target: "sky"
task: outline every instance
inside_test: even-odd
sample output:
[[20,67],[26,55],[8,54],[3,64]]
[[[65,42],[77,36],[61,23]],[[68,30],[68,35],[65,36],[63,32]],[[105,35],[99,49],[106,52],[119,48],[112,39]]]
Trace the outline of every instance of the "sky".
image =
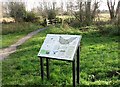
[[[27,0],[27,6],[30,11],[31,7],[32,7],[36,6],[32,4],[34,3],[34,4],[39,2],[42,1],[40,2],[45,1],[49,2],[56,1],[58,6],[59,5],[61,4],[58,4],[62,1],[65,2],[70,1],[75,2],[77,0],[34,0],[36,1],[32,0]],[[97,1],[101,1],[100,4],[100,5],[99,9],[102,10],[108,10],[107,4],[107,0],[99,0]],[[115,0],[115,2],[119,1],[117,0]],[[86,0],[82,0],[84,1]],[[36,5],[37,7],[37,4]],[[116,4],[116,5],[117,5],[118,4]]]
[[[34,0],[36,1],[32,0],[28,0],[30,1],[27,1],[27,7],[29,11],[32,7],[34,7],[38,5],[37,3],[41,1],[48,1],[46,2],[56,1],[58,6],[59,5],[61,4],[58,4],[62,1],[65,2],[70,1],[75,2],[75,0]],[[100,10],[104,10],[102,9],[107,10],[108,10],[108,8],[105,1],[107,0],[101,0],[101,3],[99,4],[101,4],[99,8]],[[36,4],[36,5],[35,6],[35,4]]]
[[[16,2],[21,1],[22,1],[26,3],[27,10],[30,10],[34,7],[36,7],[40,4],[38,3],[44,1],[49,2],[54,2],[52,1],[57,2],[57,6],[60,6],[60,2],[63,1],[64,3],[68,1],[75,2],[77,0],[0,0],[0,2],[14,1],[18,1]],[[102,10],[108,10],[107,3],[106,4],[107,0],[96,0],[101,2],[100,3],[99,9]],[[117,0],[115,0],[115,2],[119,1]],[[79,0],[81,1],[83,1],[81,0]],[[83,0],[84,1],[86,0]],[[117,5],[118,4],[116,4],[116,5]]]

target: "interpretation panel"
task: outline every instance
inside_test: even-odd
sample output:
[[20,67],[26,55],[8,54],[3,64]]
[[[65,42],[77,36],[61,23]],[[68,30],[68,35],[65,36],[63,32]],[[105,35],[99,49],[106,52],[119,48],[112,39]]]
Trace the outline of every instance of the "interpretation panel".
[[68,35],[54,34],[47,34],[46,39],[44,41],[44,43],[43,43],[41,48],[38,54],[38,56],[43,57],[47,57],[55,59],[69,60],[73,60],[74,58],[74,56],[79,45],[80,45],[80,41],[82,36],[78,35]]

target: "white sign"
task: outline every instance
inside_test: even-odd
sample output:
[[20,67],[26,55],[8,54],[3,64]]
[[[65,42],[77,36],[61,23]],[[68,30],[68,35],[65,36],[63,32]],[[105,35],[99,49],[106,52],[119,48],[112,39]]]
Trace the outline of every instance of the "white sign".
[[77,49],[80,44],[80,41],[82,36],[78,35],[67,35],[53,34],[47,34],[46,39],[45,39],[43,44],[38,54],[39,57],[47,57],[55,59],[69,60],[73,60],[75,54]]

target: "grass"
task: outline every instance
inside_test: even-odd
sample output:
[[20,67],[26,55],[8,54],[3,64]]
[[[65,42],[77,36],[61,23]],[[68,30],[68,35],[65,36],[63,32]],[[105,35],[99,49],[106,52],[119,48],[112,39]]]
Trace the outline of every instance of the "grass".
[[22,45],[21,45],[15,53],[10,55],[8,58],[2,61],[2,85],[33,85],[52,85],[56,87],[56,86],[61,85],[72,85],[72,66],[69,62],[54,60],[50,60],[50,80],[45,79],[42,83],[42,81],[40,75],[39,59],[37,56],[37,54],[47,34],[58,34],[56,33],[63,34],[73,34],[82,35],[81,52],[80,57],[80,85],[86,85],[93,86],[99,85],[104,86],[108,85],[109,86],[114,86],[118,87],[120,84],[120,67],[118,64],[120,61],[118,58],[118,52],[120,52],[120,50],[118,50],[118,36],[113,36],[107,35],[105,36],[101,34],[94,30],[95,31],[90,30],[86,31],[80,31],[79,29],[69,28],[64,29],[57,26],[55,27],[51,27],[48,29],[39,33]]
[[[98,20],[98,17],[99,16],[100,21],[105,21],[105,22],[110,20],[110,14],[108,13],[102,13],[98,14],[99,15],[97,16],[96,16],[95,20]],[[65,19],[72,18],[76,18],[73,16],[64,15],[62,16],[58,16],[56,17],[61,18],[65,20]]]
[[2,24],[2,33],[1,31],[2,35],[2,47],[0,48],[4,48],[9,46],[14,43],[19,39],[23,37],[29,33],[40,28],[41,28],[41,26],[36,24],[24,22],[22,23],[14,23],[6,24]]
[[101,21],[106,21],[110,20],[110,14],[108,13],[101,13],[100,12],[99,17]]
[[56,17],[61,18],[65,20],[65,19],[72,18],[76,18],[73,16],[64,15],[62,16],[58,16]]

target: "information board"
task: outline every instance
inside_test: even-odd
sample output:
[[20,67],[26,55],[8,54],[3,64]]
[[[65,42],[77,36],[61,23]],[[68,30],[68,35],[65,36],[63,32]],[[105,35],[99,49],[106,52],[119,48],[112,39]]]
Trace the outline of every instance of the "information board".
[[42,45],[40,50],[38,54],[39,57],[46,57],[58,59],[67,60],[73,60],[74,58],[74,56],[78,47],[80,44],[81,36],[79,35],[68,35],[54,34],[47,34],[46,38],[45,39],[43,44]]

